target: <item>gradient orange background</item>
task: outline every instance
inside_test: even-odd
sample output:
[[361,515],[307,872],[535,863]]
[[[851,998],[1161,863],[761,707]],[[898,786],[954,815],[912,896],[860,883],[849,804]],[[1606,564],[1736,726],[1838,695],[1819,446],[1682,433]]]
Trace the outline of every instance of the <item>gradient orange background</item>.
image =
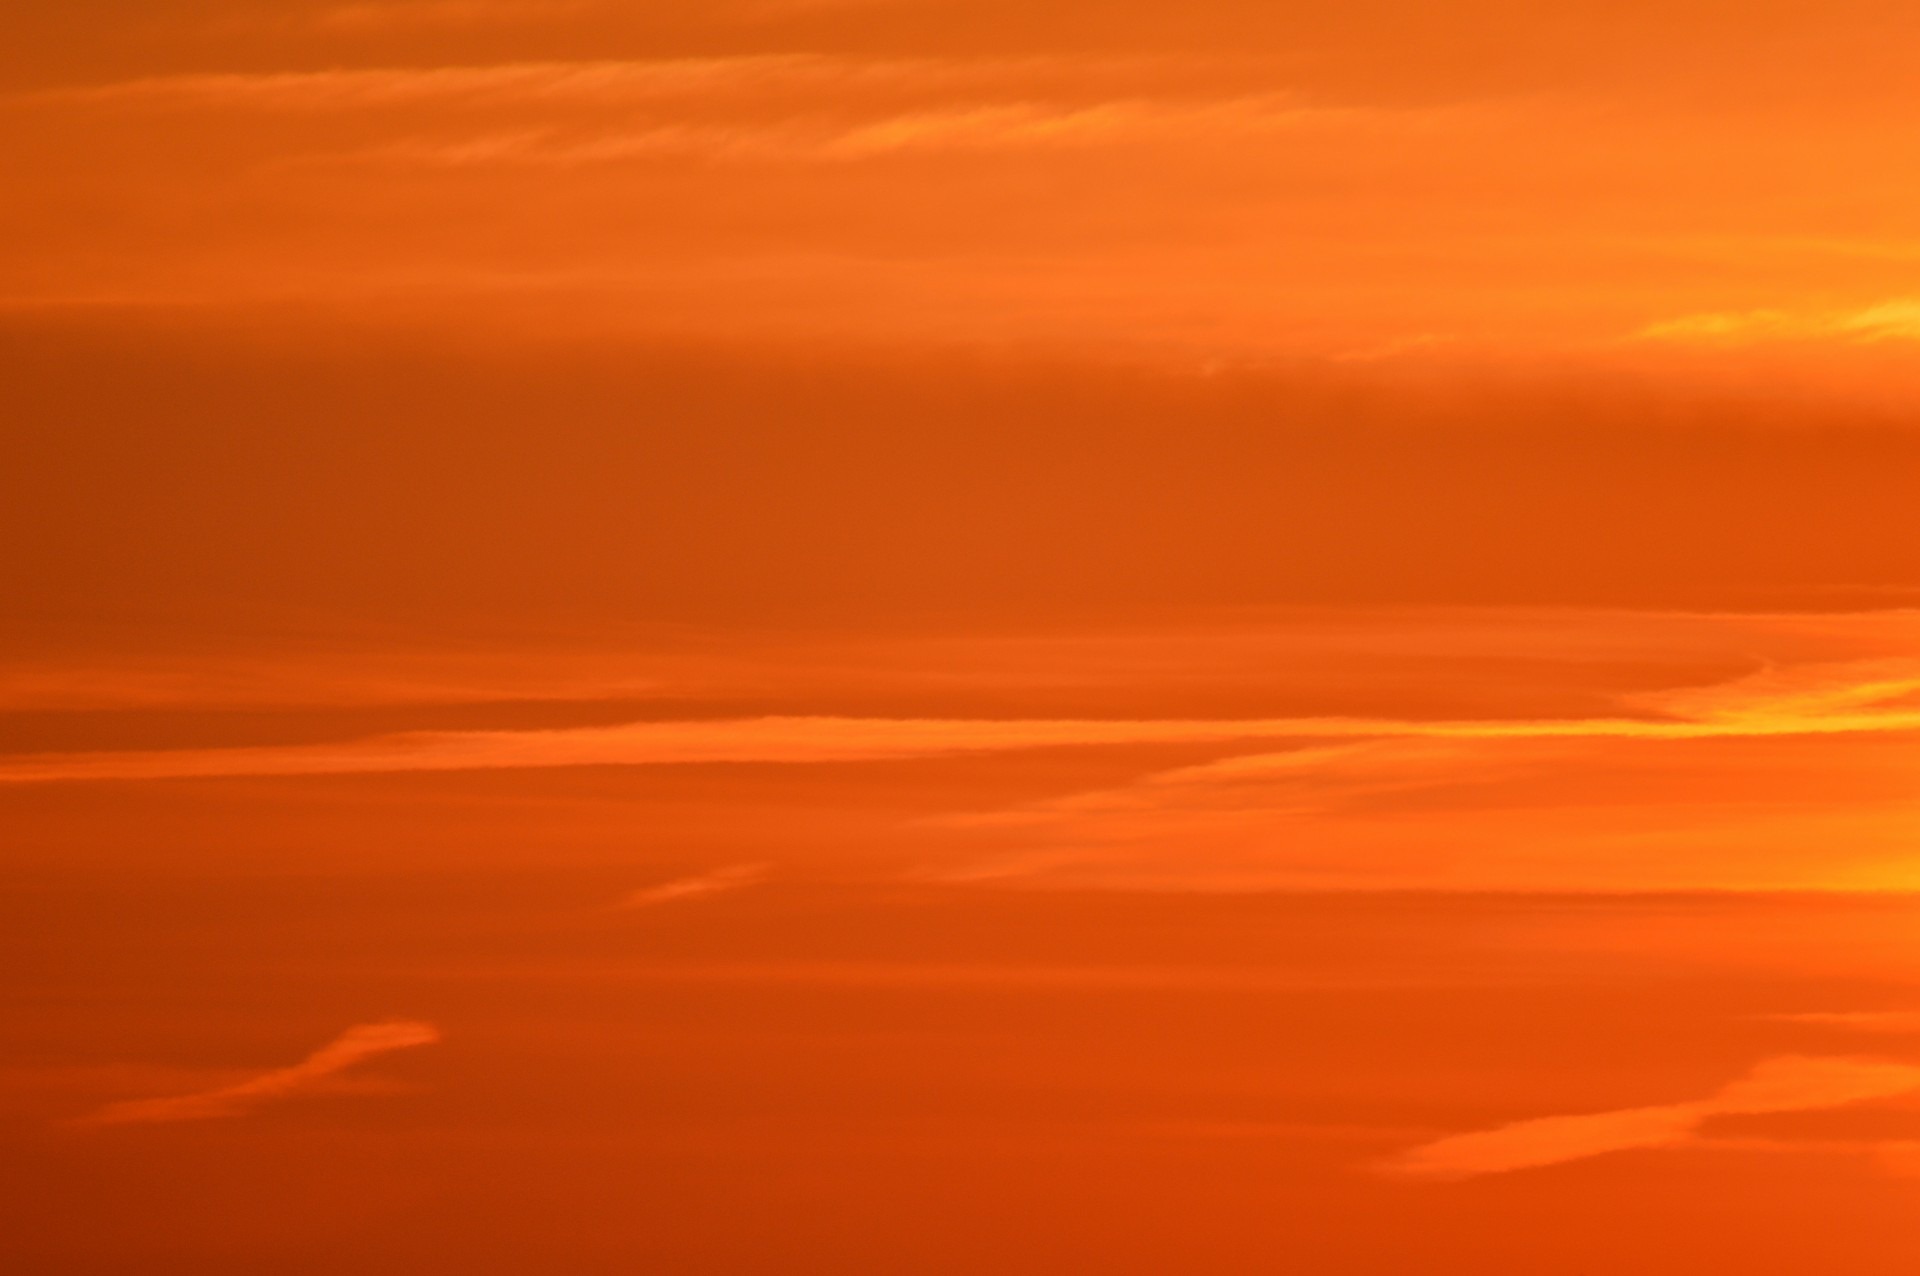
[[1133,1273],[1910,1275],[1920,1264],[1920,399],[1914,10],[1882,0],[1675,2],[721,0],[682,6],[610,0],[30,0],[0,11],[0,995],[0,1266],[10,1273]]

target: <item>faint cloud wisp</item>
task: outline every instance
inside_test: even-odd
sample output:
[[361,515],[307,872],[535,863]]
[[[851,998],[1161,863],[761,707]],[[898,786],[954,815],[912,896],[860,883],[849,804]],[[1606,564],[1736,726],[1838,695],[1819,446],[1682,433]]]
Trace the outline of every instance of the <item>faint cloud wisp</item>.
[[621,910],[641,909],[679,900],[740,889],[763,880],[768,874],[768,865],[761,863],[744,863],[725,867],[706,873],[672,880],[653,886],[637,890],[624,897],[615,907]]
[[825,763],[1064,747],[1289,740],[1403,739],[1416,741],[1691,740],[1878,734],[1920,730],[1920,665],[1874,661],[1807,668],[1637,699],[1638,716],[1570,719],[1420,720],[1325,717],[1258,719],[909,719],[802,717],[636,722],[612,726],[522,731],[409,732],[327,744],[20,756],[0,760],[0,784],[238,776],[273,776],[728,762]]
[[1789,1056],[1764,1060],[1745,1075],[1706,1099],[1676,1104],[1535,1119],[1446,1138],[1410,1149],[1378,1167],[1385,1174],[1413,1179],[1454,1180],[1573,1162],[1618,1151],[1688,1145],[1706,1120],[1721,1115],[1752,1115],[1816,1110],[1903,1094],[1920,1088],[1920,1067],[1893,1061]]
[[1837,340],[1868,343],[1920,339],[1920,300],[1900,298],[1855,310],[1797,312],[1769,309],[1688,315],[1647,325],[1636,334],[1641,339],[1705,344],[1738,345],[1784,341]]
[[366,1059],[394,1051],[432,1044],[443,1039],[436,1026],[419,1021],[390,1021],[354,1026],[297,1064],[264,1073],[234,1085],[200,1093],[112,1103],[81,1119],[78,1124],[93,1126],[189,1121],[239,1116],[284,1097],[321,1088],[329,1079]]

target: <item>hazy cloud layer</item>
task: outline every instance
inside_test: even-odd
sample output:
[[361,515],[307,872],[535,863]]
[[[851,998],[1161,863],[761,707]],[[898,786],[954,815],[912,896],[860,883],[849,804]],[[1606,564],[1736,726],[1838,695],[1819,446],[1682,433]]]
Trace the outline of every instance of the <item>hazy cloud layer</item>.
[[[1899,207],[1874,152],[1911,132],[1907,119],[1875,120],[1875,144],[1836,150],[1818,135],[1779,134],[1780,159],[1759,163],[1736,144],[1743,123],[1700,111],[1661,114],[1576,92],[1487,85],[1395,96],[1364,80],[1322,84],[1303,60],[1226,44],[1064,53],[1049,44],[953,56],[730,40],[720,56],[590,56],[436,62],[431,48],[386,52],[397,64],[157,75],[20,92],[0,101],[0,144],[22,152],[29,204],[7,224],[42,246],[32,259],[0,264],[0,296],[31,301],[141,297],[248,303],[275,296],[471,295],[476,286],[571,297],[612,292],[627,305],[565,307],[571,322],[599,328],[640,307],[669,326],[756,328],[779,317],[776,296],[793,290],[807,329],[898,335],[909,319],[930,336],[1031,333],[1060,338],[1394,359],[1478,344],[1593,351],[1639,332],[1664,347],[1787,331],[1839,345],[1911,331],[1911,304],[1883,302],[1884,263],[1861,261],[1850,237],[1806,228],[1780,171],[1826,167],[1829,185]],[[518,29],[535,15],[512,0],[331,7],[294,22],[311,34],[381,42]],[[109,199],[118,218],[102,238],[62,233],[51,209]],[[1807,258],[1819,258],[1844,306],[1803,320]],[[1759,263],[1778,294],[1726,296],[1726,257]],[[167,223],[138,210],[190,194],[204,210],[203,230]],[[94,162],[78,172],[31,141],[69,129]],[[1672,170],[1710,162],[1729,177],[1724,196],[1672,182]],[[776,230],[739,210],[775,201],[793,212]],[[1534,281],[1546,278],[1564,302],[1543,316]],[[1394,213],[1414,200],[1435,214],[1411,221]]]
[[[1116,99],[1138,103],[1218,100],[1222,94],[1308,103],[1273,86],[1271,69],[1247,58],[1176,56],[1143,57],[863,58],[807,53],[772,52],[722,57],[587,61],[532,61],[463,66],[357,67],[337,70],[177,75],[37,92],[13,99],[20,104],[90,105],[115,109],[232,112],[377,113],[426,108],[456,117],[508,108],[559,111],[586,107],[603,113],[609,108],[652,108],[684,120],[723,113],[729,118],[767,122],[804,117],[852,119],[909,108],[963,112],[968,109],[1093,106]],[[416,111],[403,121],[416,126],[425,118]]]
[[1767,1060],[1708,1099],[1676,1104],[1524,1121],[1490,1130],[1450,1137],[1417,1147],[1382,1165],[1382,1172],[1419,1179],[1458,1179],[1554,1165],[1625,1150],[1667,1147],[1687,1144],[1706,1121],[1715,1116],[1780,1113],[1815,1110],[1904,1094],[1920,1088],[1920,1066],[1887,1061],[1789,1056]]
[[1858,666],[1785,669],[1711,687],[1629,697],[1648,719],[1405,724],[1339,743],[1312,742],[1334,732],[1300,729],[1292,746],[1150,773],[1128,784],[935,821],[978,854],[945,872],[953,878],[1164,889],[1354,888],[1525,889],[1770,889],[1899,888],[1912,879],[1911,669],[1877,662]]
[[1850,1011],[1846,1012],[1810,1012],[1779,1014],[1767,1017],[1773,1021],[1841,1031],[1880,1035],[1901,1035],[1920,1034],[1920,1011]]
[[394,1051],[432,1044],[442,1039],[434,1025],[412,1021],[389,1021],[353,1027],[297,1064],[266,1072],[238,1084],[200,1093],[112,1103],[83,1119],[81,1123],[95,1126],[203,1120],[243,1115],[265,1104],[300,1093],[324,1089],[331,1078],[367,1059]]
[[1326,718],[1236,720],[898,720],[827,717],[771,717],[739,720],[655,722],[567,730],[407,733],[341,744],[14,758],[0,764],[0,782],[21,783],[266,775],[307,775],[515,768],[733,762],[822,763],[1045,748],[1351,738],[1453,742],[1623,740],[1677,741],[1892,733],[1920,729],[1920,708],[1908,703],[1920,682],[1910,665],[1877,665],[1862,669],[1813,669],[1762,677],[1672,696],[1642,697],[1648,716],[1566,720],[1456,721]]
[[762,880],[768,874],[769,866],[760,862],[723,867],[707,873],[676,879],[637,890],[624,897],[617,907],[623,909],[639,909],[690,898],[694,898],[741,889]]
[[[271,710],[500,702],[646,700],[703,697],[746,703],[772,696],[861,704],[926,694],[1059,704],[1272,701],[1372,704],[1386,697],[1405,703],[1410,718],[1470,717],[1494,721],[1522,716],[1515,706],[1546,706],[1556,718],[1589,718],[1603,706],[1636,705],[1645,714],[1713,712],[1732,694],[1752,700],[1875,694],[1886,679],[1898,680],[1920,641],[1920,610],[1771,614],[1510,607],[1363,607],[1278,609],[1230,619],[1205,616],[1177,623],[1045,624],[871,632],[805,629],[733,634],[712,628],[614,630],[590,646],[563,634],[538,645],[435,643],[380,648],[358,638],[328,644],[113,652],[50,650],[16,654],[0,666],[0,709],[9,712]],[[1672,671],[1760,669],[1733,682]],[[1680,682],[1692,689],[1644,690]]]
[[1769,309],[1687,316],[1658,322],[1642,330],[1641,337],[1654,340],[1734,345],[1833,339],[1865,343],[1920,340],[1920,300],[1903,297],[1857,309],[1802,312]]

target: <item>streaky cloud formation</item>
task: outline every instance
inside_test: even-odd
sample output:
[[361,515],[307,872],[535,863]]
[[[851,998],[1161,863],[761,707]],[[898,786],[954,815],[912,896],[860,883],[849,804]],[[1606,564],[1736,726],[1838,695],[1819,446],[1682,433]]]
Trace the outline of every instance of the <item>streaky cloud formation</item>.
[[[782,122],[766,127],[665,125],[571,139],[532,129],[461,137],[449,142],[405,141],[362,151],[318,157],[318,162],[464,167],[487,165],[567,168],[671,155],[740,160],[851,162],[904,153],[990,153],[1158,141],[1189,142],[1221,137],[1374,127],[1394,120],[1387,112],[1299,107],[1283,96],[1257,95],[1186,105],[1153,104],[1119,99],[1064,109],[1046,109],[1026,103],[994,103],[885,116],[852,126]],[[1410,115],[1402,124],[1419,127],[1429,122]]]
[[827,763],[1045,748],[1355,738],[1461,741],[1621,739],[1697,740],[1888,733],[1920,729],[1920,708],[1908,702],[1920,684],[1911,667],[1876,663],[1859,670],[1812,669],[1790,678],[1774,674],[1644,704],[1662,716],[1548,720],[1409,720],[1311,717],[1241,720],[988,720],[785,717],[633,723],[609,727],[527,731],[411,732],[325,745],[24,756],[0,762],[0,783],[271,776],[703,763]]
[[723,867],[707,873],[680,878],[637,890],[624,897],[616,907],[623,909],[640,909],[680,900],[741,889],[763,879],[768,874],[768,865],[761,863],[746,863]]
[[816,79],[835,65],[823,59],[782,55],[758,55],[736,58],[663,60],[648,62],[525,62],[473,67],[444,67],[171,76],[41,92],[33,100],[284,110],[352,110],[419,102],[568,101],[598,104],[712,92],[746,84]]
[[241,1083],[202,1093],[112,1103],[84,1118],[78,1124],[94,1126],[181,1122],[240,1116],[285,1097],[322,1088],[331,1078],[367,1059],[390,1052],[433,1044],[442,1039],[440,1031],[431,1023],[397,1020],[355,1026],[293,1066],[268,1071]]
[[1914,0],[68,0],[0,6],[0,1001],[0,1276],[789,1274],[1363,1276],[1917,1276],[1920,1262],[1920,617],[1920,197]]
[[1048,73],[1083,87],[1115,71],[1192,72],[1193,61],[1174,59],[1067,65],[1039,57],[1005,60],[865,59],[802,53],[762,53],[725,57],[690,57],[635,60],[510,62],[479,65],[177,75],[37,92],[29,101],[235,110],[356,111],[422,103],[468,106],[508,104],[574,104],[592,106],[695,100],[824,90],[980,90],[1021,85]]
[[315,29],[356,33],[529,24],[574,15],[591,7],[588,0],[413,0],[407,3],[347,3],[317,13],[311,21]]
[[1700,314],[1661,321],[1644,328],[1638,335],[1649,340],[1732,345],[1829,339],[1867,343],[1920,340],[1920,299],[1898,298],[1858,309],[1802,312],[1773,309]]
[[1411,1149],[1379,1167],[1383,1173],[1415,1179],[1452,1180],[1562,1164],[1620,1151],[1678,1146],[1689,1143],[1706,1120],[1722,1115],[1753,1115],[1817,1110],[1900,1095],[1920,1088],[1920,1066],[1884,1060],[1787,1056],[1762,1061],[1750,1072],[1706,1099],[1683,1103],[1527,1120],[1493,1129],[1449,1137]]
[[1707,686],[1615,697],[1647,717],[1416,723],[1342,740],[1304,730],[1280,749],[1264,748],[1150,772],[1120,784],[984,810],[943,814],[928,823],[981,848],[980,858],[938,875],[950,880],[1020,880],[1041,884],[1168,890],[1362,889],[1382,887],[1464,890],[1903,890],[1915,877],[1912,847],[1911,668],[1897,661],[1793,665]]
[[1811,1012],[1780,1014],[1768,1016],[1771,1021],[1851,1032],[1881,1035],[1899,1035],[1920,1034],[1920,1011],[1849,1011],[1845,1012]]

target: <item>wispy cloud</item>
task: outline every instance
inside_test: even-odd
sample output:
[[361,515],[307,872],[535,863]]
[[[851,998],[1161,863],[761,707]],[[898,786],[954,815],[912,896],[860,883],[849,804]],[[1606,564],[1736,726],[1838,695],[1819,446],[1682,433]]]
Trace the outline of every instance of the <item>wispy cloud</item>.
[[997,808],[933,816],[925,823],[973,852],[931,871],[936,880],[1016,880],[1042,884],[1158,890],[1361,889],[1541,890],[1904,889],[1913,880],[1911,732],[1915,730],[1911,666],[1866,662],[1779,670],[1712,686],[1622,697],[1647,717],[1381,723],[1373,734],[1340,733],[1304,723],[1282,746],[1152,772],[1118,785]]
[[[466,66],[361,68],[303,72],[176,75],[38,92],[15,101],[38,107],[82,107],[141,115],[169,112],[357,118],[380,129],[384,140],[343,147],[332,141],[303,142],[285,161],[299,167],[375,164],[462,168],[484,165],[573,168],[666,156],[749,161],[847,163],[909,153],[992,153],[1320,134],[1346,136],[1357,130],[1399,134],[1487,118],[1488,107],[1385,107],[1305,101],[1254,63],[1213,57],[856,58],[818,54],[770,53],[719,57],[586,61],[535,61]],[[369,6],[351,21],[381,22],[438,10],[424,6]]]
[[576,103],[601,105],[702,96],[743,87],[796,86],[844,79],[856,66],[869,75],[900,74],[896,63],[855,64],[813,55],[766,54],[730,57],[615,61],[543,61],[443,67],[360,68],[311,72],[229,73],[164,76],[34,93],[30,101],[48,103],[299,111],[355,110],[421,103],[466,104]]
[[1879,1035],[1901,1035],[1920,1034],[1920,1012],[1912,1011],[1812,1012],[1778,1014],[1766,1016],[1771,1021],[1851,1032]]
[[1893,1061],[1789,1056],[1763,1061],[1747,1074],[1706,1099],[1667,1105],[1535,1119],[1447,1138],[1413,1148],[1379,1166],[1383,1173],[1417,1179],[1450,1180],[1549,1166],[1626,1150],[1679,1146],[1691,1142],[1703,1124],[1713,1117],[1810,1111],[1896,1096],[1920,1089],[1920,1067]]
[[322,11],[313,17],[312,26],[322,30],[353,32],[408,30],[439,28],[455,29],[545,22],[582,13],[596,7],[588,0],[389,0],[385,3],[367,2],[342,4]]
[[[582,979],[645,984],[744,985],[875,988],[995,988],[1049,990],[1129,990],[1145,992],[1196,990],[1291,990],[1327,987],[1326,973],[1292,968],[1264,969],[1242,965],[1222,966],[1013,964],[972,960],[946,962],[891,960],[780,960],[759,962],[561,962],[532,966],[522,963],[506,969],[469,962],[440,972],[447,979],[491,981],[510,973],[513,978],[570,982]],[[1383,977],[1398,984],[1404,977],[1396,973]],[[1341,976],[1340,987],[1350,986],[1350,977]]]
[[9,661],[0,674],[0,712],[95,710],[289,710],[349,707],[394,707],[485,702],[644,699],[661,693],[667,684],[648,660],[627,653],[569,652],[564,661],[545,653],[398,650],[389,652],[336,652],[323,657],[222,655],[132,659],[98,663],[50,659]]
[[796,100],[812,99],[819,105],[867,92],[957,95],[977,100],[982,95],[1028,94],[1044,87],[1046,99],[1102,97],[1119,85],[1148,86],[1207,79],[1206,70],[1235,64],[1189,58],[863,58],[807,53],[758,53],[708,57],[507,62],[459,66],[365,67],[320,71],[170,75],[34,92],[23,99],[34,103],[266,111],[350,111],[412,104],[537,106],[572,104],[599,107],[775,94],[789,111]]
[[1698,740],[1885,733],[1920,729],[1920,675],[1908,664],[1824,667],[1745,680],[1637,702],[1645,716],[1538,720],[1410,720],[1327,717],[1254,719],[994,720],[799,717],[643,722],[607,727],[526,731],[413,732],[335,744],[21,756],[0,762],[0,783],[335,774],[702,763],[827,763],[1045,748],[1360,739],[1425,741]]
[[1920,340],[1920,299],[1900,298],[1857,309],[1813,311],[1766,309],[1709,313],[1684,316],[1650,324],[1635,334],[1643,339],[1697,344],[1742,345],[1784,341],[1841,340],[1859,343]]
[[1159,102],[1143,99],[1122,99],[1070,105],[996,101],[845,119],[801,112],[761,121],[708,122],[671,119],[611,131],[564,128],[519,128],[447,138],[410,138],[371,148],[316,157],[311,163],[465,168],[482,166],[575,168],[670,156],[749,162],[848,163],[914,153],[977,154],[1232,140],[1248,137],[1339,132],[1368,127],[1404,125],[1413,118],[1405,113],[1300,106],[1284,96],[1266,94],[1199,102]]
[[623,898],[616,907],[622,909],[640,909],[680,900],[741,889],[765,878],[770,867],[762,862],[727,866],[707,873],[676,879],[634,891]]
[[269,1071],[237,1084],[199,1093],[111,1103],[81,1120],[80,1124],[97,1126],[188,1121],[240,1116],[260,1106],[292,1095],[324,1088],[334,1076],[369,1058],[394,1051],[427,1045],[441,1040],[441,1034],[433,1025],[414,1021],[390,1021],[355,1026],[295,1065]]
[[643,722],[611,727],[532,731],[417,732],[324,746],[190,750],[17,758],[0,765],[0,782],[327,774],[697,763],[829,763],[1057,747],[1231,741],[1299,734],[1303,725],[1294,721],[947,720],[815,717],[768,717],[730,720]]
[[854,158],[910,150],[997,150],[1256,134],[1377,121],[1384,112],[1304,107],[1285,95],[1260,94],[1206,102],[1174,104],[1122,99],[1062,109],[1026,103],[996,104],[896,116],[861,125],[824,140],[817,149],[825,157]]

